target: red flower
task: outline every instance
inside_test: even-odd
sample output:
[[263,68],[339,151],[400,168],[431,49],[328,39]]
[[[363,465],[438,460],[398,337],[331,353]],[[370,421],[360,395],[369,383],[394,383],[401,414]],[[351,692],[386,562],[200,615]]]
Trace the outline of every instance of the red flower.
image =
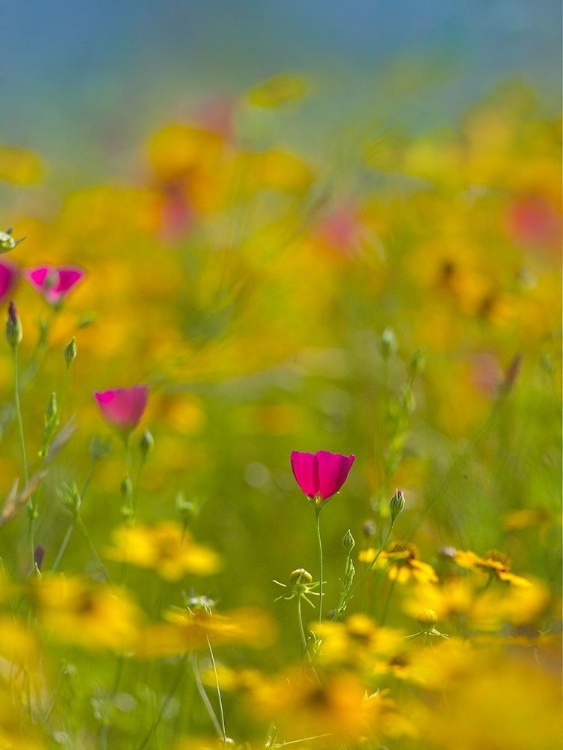
[[6,260],[2,260],[0,263],[0,301],[7,297],[17,281],[18,275],[18,269],[14,264]]
[[294,476],[301,490],[312,500],[320,500],[325,501],[338,492],[345,482],[355,458],[354,455],[346,456],[325,451],[319,451],[315,454],[292,451],[291,456],[291,464]]
[[43,296],[48,303],[52,305],[59,305],[76,284],[80,282],[85,275],[85,271],[77,266],[69,266],[53,267],[46,265],[26,270],[26,277],[30,282]]
[[122,388],[112,389],[100,392],[94,392],[94,397],[106,422],[115,427],[126,437],[139,422],[146,407],[148,395],[148,386],[138,385],[131,388]]

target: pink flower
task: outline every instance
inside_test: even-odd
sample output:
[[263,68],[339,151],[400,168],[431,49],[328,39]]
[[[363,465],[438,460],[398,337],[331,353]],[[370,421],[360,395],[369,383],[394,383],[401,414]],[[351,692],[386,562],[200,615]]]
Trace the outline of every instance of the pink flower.
[[346,456],[319,450],[316,454],[293,451],[291,455],[291,464],[294,476],[301,490],[312,500],[319,501],[325,501],[341,489],[347,478],[355,458],[354,455]]
[[146,407],[148,395],[148,387],[144,385],[138,385],[131,388],[122,388],[112,389],[100,392],[94,392],[94,397],[106,422],[116,428],[126,437],[139,422]]
[[48,303],[54,305],[59,305],[73,288],[77,284],[82,280],[85,275],[85,271],[77,266],[66,266],[54,267],[47,265],[43,265],[26,271],[26,277],[30,282],[43,296]]
[[14,286],[18,277],[18,269],[14,264],[6,260],[2,260],[0,263],[0,301],[2,301],[10,292]]

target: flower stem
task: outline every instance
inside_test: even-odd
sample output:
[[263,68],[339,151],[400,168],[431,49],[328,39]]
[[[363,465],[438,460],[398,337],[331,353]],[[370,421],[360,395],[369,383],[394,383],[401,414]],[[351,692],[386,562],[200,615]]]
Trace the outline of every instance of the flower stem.
[[355,585],[351,588],[342,604],[337,608],[333,618],[335,621],[345,610],[348,603],[360,585],[366,578],[373,568],[381,553],[386,547],[394,526],[394,521],[392,520],[384,540],[383,541],[379,550],[357,581]]
[[[24,480],[24,486],[28,486],[29,474],[26,452],[24,432],[21,408],[17,348],[15,345],[12,349],[13,353],[14,381],[14,399],[20,446],[22,461]],[[28,509],[29,527],[29,536],[31,555],[32,570],[35,569],[35,517],[36,513],[33,494],[29,498],[27,505]]]
[[308,644],[303,623],[302,608],[302,603],[301,605],[302,597],[297,595],[297,603],[298,619],[300,631],[301,639],[303,647],[304,652],[304,656],[308,654]]
[[318,545],[319,552],[320,574],[319,601],[319,622],[322,622],[323,606],[323,579],[324,575],[323,564],[323,553],[322,540],[320,528],[320,514],[322,507],[320,504],[315,506],[316,516],[316,525]]

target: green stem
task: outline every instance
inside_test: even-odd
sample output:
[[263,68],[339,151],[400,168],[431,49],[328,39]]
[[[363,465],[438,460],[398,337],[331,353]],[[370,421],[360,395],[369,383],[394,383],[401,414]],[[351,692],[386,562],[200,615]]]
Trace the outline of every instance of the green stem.
[[[65,552],[77,521],[77,515],[72,518],[57,554],[51,570],[55,571],[60,563]],[[82,504],[91,480],[96,461],[92,461],[85,479],[80,496],[80,504]],[[81,511],[77,507],[76,515]]]
[[323,606],[323,580],[324,576],[323,561],[323,553],[322,540],[320,528],[320,514],[322,506],[319,504],[315,506],[316,516],[316,526],[318,546],[319,551],[320,573],[319,603],[319,622],[322,622]]
[[397,579],[395,578],[390,584],[385,602],[382,612],[380,621],[380,625],[382,628],[385,623],[390,602]]
[[[25,444],[25,440],[21,407],[20,396],[18,363],[17,348],[15,345],[12,349],[13,353],[14,381],[14,399],[18,429],[19,438],[23,469],[24,481],[24,485],[27,486],[29,481],[29,475]],[[32,494],[28,501],[29,535],[32,570],[35,570],[35,506]]]
[[304,652],[304,656],[308,654],[308,644],[306,636],[303,622],[302,609],[302,597],[298,595],[297,600],[298,619],[302,644]]
[[223,741],[225,744],[227,738],[224,711],[222,700],[221,692],[219,683],[217,671],[216,664],[211,644],[208,637],[206,637],[215,678],[218,700],[219,712],[221,724],[222,733],[223,737]]
[[210,717],[214,727],[221,740],[224,742],[226,740],[212,705],[206,692],[199,671],[195,654],[191,654],[191,658],[193,671],[197,689]]
[[382,552],[386,547],[394,526],[394,521],[391,521],[391,523],[385,538],[380,548],[374,558],[363,572],[355,584],[348,593],[342,605],[338,607],[333,618],[335,621],[339,616],[346,608],[348,603],[361,584],[372,570]]
[[76,522],[81,532],[82,533],[92,555],[105,577],[107,581],[110,581],[110,577],[106,567],[101,560],[93,543],[82,518],[78,513],[76,517]]

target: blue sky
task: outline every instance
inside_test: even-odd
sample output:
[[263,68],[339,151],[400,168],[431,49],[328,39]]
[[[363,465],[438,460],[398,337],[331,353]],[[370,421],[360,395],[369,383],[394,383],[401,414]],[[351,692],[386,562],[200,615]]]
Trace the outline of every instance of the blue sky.
[[[320,98],[315,110],[309,114],[309,128],[313,112],[323,119],[325,130],[340,123],[338,112],[360,116],[367,106],[389,98],[389,71],[404,59],[425,72],[415,116],[440,121],[453,118],[464,104],[482,95],[503,79],[515,75],[540,88],[558,107],[560,70],[561,12],[559,0],[347,0],[204,0],[50,0],[5,0],[0,9],[3,38],[0,48],[4,110],[0,123],[0,139],[37,148],[58,159],[67,151],[77,154],[85,143],[103,142],[115,135],[123,140],[140,138],[148,130],[174,116],[183,100],[209,95],[214,91],[236,91],[282,69],[309,73],[317,82]],[[417,91],[410,91],[410,101],[416,100]]]

